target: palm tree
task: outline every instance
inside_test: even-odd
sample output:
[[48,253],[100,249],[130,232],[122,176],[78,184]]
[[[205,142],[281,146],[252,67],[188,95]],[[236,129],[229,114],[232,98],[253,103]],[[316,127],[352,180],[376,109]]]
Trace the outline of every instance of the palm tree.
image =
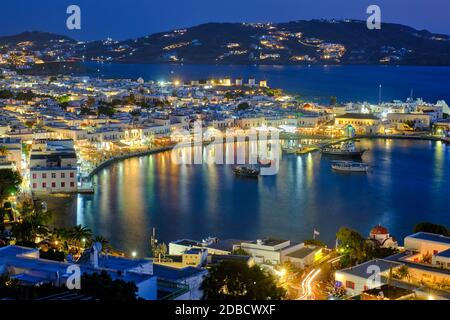
[[102,246],[102,251],[104,251],[109,248],[110,248],[109,242],[110,241],[102,236],[96,236],[93,240],[92,238],[91,244],[94,243],[100,243]]
[[81,225],[77,225],[70,230],[70,236],[71,240],[75,242],[78,246],[85,238],[85,241],[91,240],[92,236],[92,231],[88,228]]
[[9,153],[8,149],[4,146],[0,146],[0,156],[5,156],[9,154]]

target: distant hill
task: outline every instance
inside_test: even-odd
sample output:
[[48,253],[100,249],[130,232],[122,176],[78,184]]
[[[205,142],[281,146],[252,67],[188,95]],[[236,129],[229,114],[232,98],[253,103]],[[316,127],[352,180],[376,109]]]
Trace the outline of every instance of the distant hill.
[[0,44],[34,41],[36,46],[45,42],[45,46],[52,45],[62,40],[71,50],[70,55],[90,59],[128,63],[248,64],[378,64],[413,65],[450,65],[450,39],[448,35],[434,34],[425,30],[418,30],[404,25],[384,23],[381,30],[368,30],[365,21],[351,20],[336,21],[320,20],[312,20],[273,24],[245,23],[211,23],[149,35],[144,37],[122,41],[96,41],[79,44],[69,38],[52,34],[35,32],[0,38]]
[[7,44],[12,44],[14,45],[23,42],[29,41],[39,43],[45,43],[49,42],[62,40],[75,43],[75,40],[68,37],[51,33],[35,31],[27,31],[29,32],[24,32],[16,35],[0,37],[0,44],[4,45]]

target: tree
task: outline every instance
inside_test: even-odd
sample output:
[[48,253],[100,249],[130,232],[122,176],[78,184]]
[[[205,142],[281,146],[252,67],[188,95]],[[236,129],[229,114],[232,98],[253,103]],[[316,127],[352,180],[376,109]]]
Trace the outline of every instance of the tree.
[[406,278],[407,279],[411,278],[410,277],[409,270],[407,266],[405,265],[403,265],[399,267],[394,274],[394,277],[401,280]]
[[0,156],[5,156],[9,154],[8,148],[4,146],[0,146]]
[[113,281],[111,277],[106,271],[102,271],[100,274],[94,273],[90,275],[86,273],[82,275],[81,282],[81,292],[86,295],[91,296],[100,300],[113,300],[117,301],[120,300],[124,301],[137,300],[136,292],[137,294],[137,288],[135,284],[131,282],[126,282],[119,279]]
[[245,250],[241,248],[236,248],[238,249],[233,250],[233,254],[235,255],[239,255],[250,256],[250,254]]
[[66,95],[61,95],[63,96],[59,96],[57,99],[57,102],[60,104],[62,104],[70,102],[71,98],[70,100],[70,96]]
[[428,222],[423,222],[416,224],[413,231],[414,233],[421,232],[426,232],[443,235],[444,236],[450,236],[450,231],[447,227],[443,225],[435,224]]
[[279,300],[285,297],[286,293],[284,289],[277,286],[274,276],[264,271],[257,265],[250,267],[246,262],[229,260],[231,261],[224,261],[218,265],[212,267],[209,273],[204,280],[201,286],[204,300]]
[[116,111],[113,107],[105,105],[99,105],[97,111],[98,109],[98,115],[105,115],[109,117],[113,116]]
[[23,101],[29,101],[33,100],[36,96],[31,90],[29,90],[25,92],[18,92],[15,97],[15,99]]
[[0,203],[1,203],[7,198],[12,195],[17,193],[19,189],[22,182],[22,178],[20,174],[16,171],[9,169],[0,169]]
[[165,257],[167,253],[167,245],[165,243],[161,243],[156,246],[154,252],[154,258],[158,258],[159,263],[161,261],[161,257]]
[[246,110],[250,108],[250,105],[246,102],[242,102],[236,107],[236,111]]
[[102,236],[96,236],[90,243],[91,246],[93,242],[94,243],[100,243],[102,246],[102,251],[107,250],[105,249],[110,248],[109,241],[110,240],[108,240]]
[[306,245],[308,245],[320,247],[326,247],[325,241],[324,243],[323,241],[316,239],[307,239],[309,240],[305,240],[304,243]]
[[347,267],[362,263],[372,259],[380,258],[384,258],[398,252],[398,250],[391,248],[387,248],[381,247],[369,240],[364,238],[357,232],[346,227],[341,227],[336,235],[338,242],[339,242],[338,251],[342,255],[341,262],[342,267]]
[[14,97],[13,91],[12,93],[10,90],[0,90],[0,99],[10,99]]
[[431,264],[432,262],[432,257],[431,253],[427,252],[428,253],[423,254],[421,258],[421,262],[427,264]]
[[69,230],[69,236],[71,240],[75,242],[76,245],[80,245],[80,244],[84,238],[87,241],[91,239],[92,237],[92,231],[88,228],[81,225],[76,225],[76,226]]
[[18,241],[22,245],[34,247],[37,236],[46,236],[49,232],[46,225],[50,219],[51,215],[50,211],[44,211],[40,202],[36,202],[33,207],[28,205],[23,206],[24,210],[22,212],[22,221],[15,223],[12,228],[12,232],[14,236]]

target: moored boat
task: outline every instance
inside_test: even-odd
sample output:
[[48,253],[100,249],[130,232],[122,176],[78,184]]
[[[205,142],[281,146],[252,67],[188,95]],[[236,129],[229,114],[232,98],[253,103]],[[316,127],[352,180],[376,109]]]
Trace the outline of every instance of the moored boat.
[[345,143],[340,146],[332,146],[326,147],[321,150],[321,153],[325,155],[337,156],[346,157],[361,157],[366,150],[367,149],[357,149],[354,144],[355,143]]
[[259,176],[260,170],[256,168],[245,166],[236,166],[233,170],[236,176],[247,177],[252,178],[256,178]]
[[369,165],[365,164],[365,163],[349,161],[333,161],[331,166],[333,170],[347,172],[367,172],[369,168]]

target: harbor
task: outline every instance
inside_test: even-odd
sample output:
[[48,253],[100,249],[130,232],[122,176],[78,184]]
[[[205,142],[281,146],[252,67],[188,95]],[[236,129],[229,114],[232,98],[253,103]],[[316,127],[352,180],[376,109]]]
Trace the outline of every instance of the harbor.
[[[126,252],[136,251],[145,253],[149,251],[148,239],[152,228],[156,227],[162,242],[184,237],[201,238],[213,235],[222,238],[238,237],[249,240],[265,235],[284,237],[300,240],[310,237],[310,229],[312,224],[321,230],[323,240],[331,246],[334,242],[335,225],[340,224],[364,229],[380,223],[387,225],[401,238],[411,230],[410,221],[420,220],[424,211],[428,213],[427,219],[446,224],[450,223],[446,213],[450,203],[445,195],[450,185],[450,147],[439,141],[399,139],[361,139],[355,145],[368,149],[361,159],[371,167],[367,174],[340,174],[331,170],[331,159],[323,158],[319,152],[301,155],[283,154],[278,174],[274,176],[265,176],[256,180],[236,178],[231,165],[173,165],[170,158],[170,151],[116,162],[98,172],[93,179],[97,188],[94,195],[80,195],[73,200],[76,204],[74,211],[65,214],[73,223],[86,225],[97,233],[109,238],[115,247]],[[327,214],[332,207],[333,215]]]

